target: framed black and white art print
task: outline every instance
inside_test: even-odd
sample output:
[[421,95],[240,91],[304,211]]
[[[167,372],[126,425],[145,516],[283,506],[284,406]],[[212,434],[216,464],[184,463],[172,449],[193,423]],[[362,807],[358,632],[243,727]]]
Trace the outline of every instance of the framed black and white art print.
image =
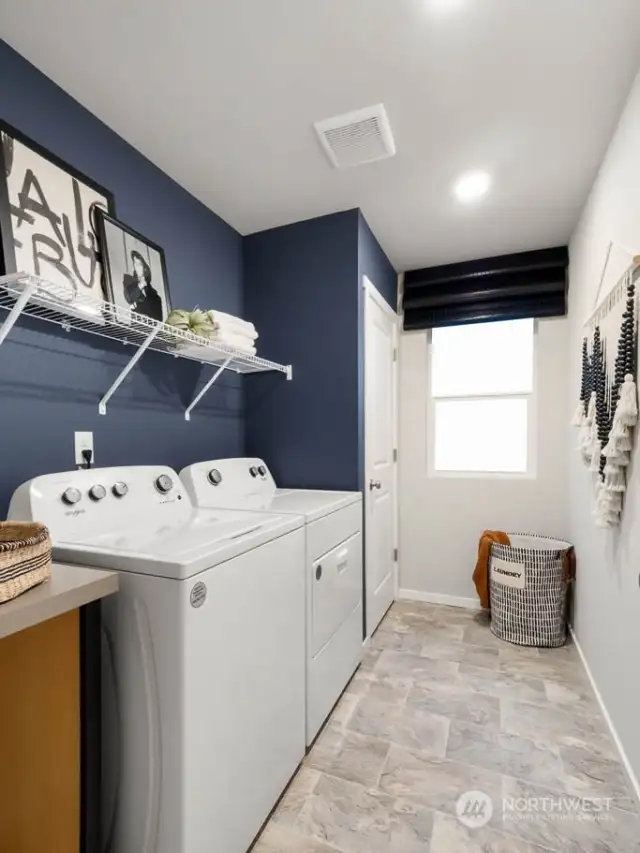
[[102,277],[93,212],[96,207],[115,215],[114,201],[111,193],[10,126],[0,122],[0,240],[2,273],[23,272],[40,276],[53,284],[56,294],[62,294],[64,301],[72,302],[76,295],[103,300]]
[[121,222],[97,209],[96,218],[99,246],[103,263],[106,298],[119,308],[123,308],[164,323],[171,309],[165,259],[163,249]]

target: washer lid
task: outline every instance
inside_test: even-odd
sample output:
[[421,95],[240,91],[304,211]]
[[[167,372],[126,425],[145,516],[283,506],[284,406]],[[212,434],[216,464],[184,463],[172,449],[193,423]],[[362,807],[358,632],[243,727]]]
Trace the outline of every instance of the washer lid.
[[89,539],[53,540],[53,555],[56,560],[104,568],[145,574],[174,579],[186,579],[262,545],[302,526],[304,520],[301,516],[251,513],[238,510],[204,510],[194,510],[186,521],[157,520],[144,525],[139,517],[129,525],[123,525],[109,532],[95,532]]

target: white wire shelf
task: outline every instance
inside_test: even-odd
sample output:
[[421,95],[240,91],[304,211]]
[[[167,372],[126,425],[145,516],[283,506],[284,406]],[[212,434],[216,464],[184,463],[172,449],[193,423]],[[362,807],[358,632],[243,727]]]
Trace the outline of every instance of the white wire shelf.
[[108,401],[147,349],[214,366],[217,370],[185,411],[185,418],[189,421],[191,412],[225,369],[240,374],[267,372],[282,372],[288,380],[292,378],[292,366],[278,364],[217,343],[187,331],[181,330],[105,301],[97,300],[74,292],[72,285],[61,285],[32,274],[16,273],[0,277],[0,307],[9,313],[0,328],[0,346],[20,316],[25,315],[54,323],[69,332],[76,330],[120,342],[134,351],[128,363],[100,401],[99,412],[105,415]]

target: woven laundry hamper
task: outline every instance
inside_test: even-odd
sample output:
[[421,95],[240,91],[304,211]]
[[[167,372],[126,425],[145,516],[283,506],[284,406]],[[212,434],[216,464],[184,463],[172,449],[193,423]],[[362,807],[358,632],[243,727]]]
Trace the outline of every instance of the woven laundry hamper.
[[509,533],[510,545],[492,544],[489,565],[489,575],[491,630],[499,638],[520,645],[547,647],[561,646],[566,642],[567,630],[566,617],[568,588],[571,576],[570,561],[571,543],[542,536]]
[[6,522],[0,522],[0,603],[8,601],[48,579],[51,574],[51,543],[49,533],[45,525],[28,522]]

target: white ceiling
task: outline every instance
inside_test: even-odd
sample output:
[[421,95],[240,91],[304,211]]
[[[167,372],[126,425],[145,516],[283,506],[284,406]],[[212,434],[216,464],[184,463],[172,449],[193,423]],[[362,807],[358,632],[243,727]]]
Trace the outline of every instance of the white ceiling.
[[[636,0],[111,0],[97,3],[84,0],[5,0],[2,5],[2,37],[142,152],[243,234],[359,205],[396,267],[402,269],[564,243],[572,231],[634,76],[640,56],[640,2]],[[399,153],[392,159],[340,171],[327,164],[313,131],[313,121],[380,102],[386,105]],[[451,197],[450,186],[460,172],[481,167],[493,175],[491,194],[472,207],[463,207]]]

